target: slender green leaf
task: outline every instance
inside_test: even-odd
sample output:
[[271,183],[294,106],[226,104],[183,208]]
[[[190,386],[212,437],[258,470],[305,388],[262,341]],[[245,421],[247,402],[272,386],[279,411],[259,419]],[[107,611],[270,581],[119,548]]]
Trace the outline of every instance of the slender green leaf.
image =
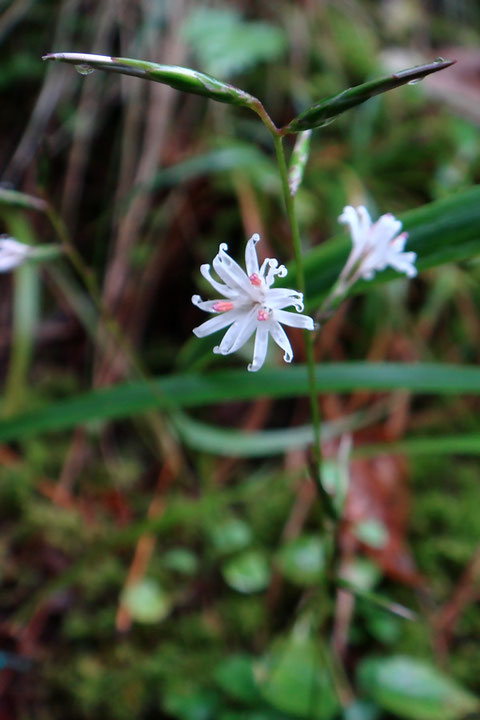
[[286,713],[288,717],[303,718],[310,720],[328,720],[336,714],[338,707],[334,686],[318,639],[314,637],[314,630],[303,628],[297,624],[292,633],[286,638],[280,638],[274,642],[264,658],[256,664],[255,675],[260,691],[267,702],[281,712]]
[[454,454],[480,455],[480,434],[476,433],[468,434],[409,438],[386,445],[382,444],[371,444],[363,446],[357,449],[355,455],[366,456],[372,455],[387,451],[394,453],[405,453],[411,455],[422,455],[431,454],[435,455]]
[[[314,440],[314,432],[311,425],[305,425],[280,429],[251,432],[247,432],[215,426],[196,420],[183,413],[176,411],[172,417],[176,429],[182,440],[187,446],[200,451],[228,457],[261,457],[282,454],[291,449],[307,448]],[[362,412],[356,413],[336,421],[322,423],[322,440],[326,442],[376,421],[386,413],[383,407],[368,413]]]
[[410,68],[379,79],[370,81],[338,93],[310,107],[287,125],[285,132],[294,133],[309,129],[320,127],[329,123],[338,115],[351,108],[364,102],[372,97],[405,84],[418,82],[428,75],[451,66],[456,61],[446,61],[440,58],[431,63]]
[[246,107],[250,107],[258,101],[250,95],[242,90],[208,75],[189,68],[161,64],[129,58],[105,56],[85,53],[77,53],[51,53],[44,56],[43,60],[60,61],[75,65],[80,74],[87,75],[96,70],[101,70],[133,76],[162,83],[181,91],[200,95],[216,101]]
[[[173,417],[175,427],[185,445],[201,452],[230,457],[263,457],[283,454],[291,450],[305,448],[311,445],[314,439],[314,432],[311,424],[280,429],[249,432],[215,426],[196,420],[183,413],[176,412]],[[354,456],[368,457],[387,452],[392,454],[403,453],[416,456],[430,454],[457,454],[480,455],[480,433],[456,435],[407,438],[397,442],[362,445],[354,449]],[[379,419],[380,412],[370,414],[360,413],[344,417],[337,421],[322,423],[322,440],[326,442],[360,428],[365,427]],[[328,472],[340,473],[337,463],[325,461],[324,466],[325,477],[324,482],[327,488],[333,492],[335,488]]]
[[480,705],[478,700],[453,680],[429,663],[416,658],[399,655],[387,658],[369,659],[363,661],[359,667],[359,679],[363,688],[383,709],[397,717],[406,718],[410,720],[458,720],[479,709]]
[[[33,411],[0,422],[0,441],[14,440],[41,432],[64,429],[94,421],[123,418],[161,408],[167,410],[213,404],[226,401],[251,400],[262,396],[279,398],[304,396],[308,394],[308,382],[306,366],[298,366],[265,369],[258,373],[248,373],[244,370],[221,370],[202,375],[193,374],[175,375],[150,381],[129,382],[110,388],[91,391],[79,396],[52,403]],[[480,394],[480,368],[476,366],[462,366],[442,364],[417,364],[353,362],[320,365],[316,373],[317,386],[320,391],[345,392],[360,389],[383,391],[403,389],[425,394],[455,394],[459,393]]]
[[351,581],[342,577],[337,577],[336,582],[338,587],[363,599],[375,606],[382,608],[392,614],[407,620],[413,621],[417,620],[417,615],[410,609],[376,592],[371,591],[352,583]]

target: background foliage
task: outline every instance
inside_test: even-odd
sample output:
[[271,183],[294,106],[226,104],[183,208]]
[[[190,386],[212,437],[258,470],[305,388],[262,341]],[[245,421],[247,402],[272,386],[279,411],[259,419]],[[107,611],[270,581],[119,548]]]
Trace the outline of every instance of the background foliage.
[[[0,714],[6,718],[178,718],[182,720],[282,720],[298,718],[449,720],[478,712],[480,666],[478,593],[480,566],[478,501],[479,369],[480,344],[478,243],[480,239],[478,123],[479,11],[475,3],[347,0],[332,2],[127,2],[74,0],[0,3],[2,230],[33,244],[61,243],[69,256],[75,248],[87,271],[62,259],[23,267],[13,276],[0,275],[0,368],[5,380],[0,428],[1,589],[0,594]],[[247,378],[245,358],[214,358],[209,343],[190,338],[199,316],[189,299],[201,284],[198,269],[225,240],[238,258],[247,236],[259,231],[269,253],[289,262],[291,251],[270,139],[254,115],[149,82],[99,73],[81,77],[70,67],[41,64],[43,53],[66,50],[114,54],[194,67],[260,96],[279,126],[319,99],[393,70],[444,55],[459,60],[452,70],[372,99],[313,134],[310,160],[298,199],[311,303],[321,298],[341,264],[349,242],[340,237],[336,219],[345,204],[367,203],[374,216],[389,210],[401,216],[422,259],[420,277],[412,283],[386,275],[349,299],[323,328],[317,348],[327,462],[325,480],[344,500],[337,556],[341,575],[357,592],[336,591],[325,571],[326,545],[318,531],[318,506],[305,468],[310,434],[303,367],[279,370],[273,349],[262,375]],[[354,451],[349,474],[345,464],[345,433],[351,433]],[[30,209],[11,189],[40,199]],[[302,337],[293,335],[296,359],[302,364]]]

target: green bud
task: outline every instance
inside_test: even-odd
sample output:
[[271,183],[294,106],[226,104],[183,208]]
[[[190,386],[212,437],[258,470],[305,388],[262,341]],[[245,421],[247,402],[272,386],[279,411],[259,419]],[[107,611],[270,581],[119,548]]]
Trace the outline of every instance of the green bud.
[[43,59],[65,62],[75,65],[79,74],[88,75],[95,70],[104,70],[147,79],[162,83],[181,91],[200,95],[216,101],[239,106],[249,107],[258,102],[254,97],[228,83],[223,82],[209,75],[188,68],[161,64],[128,58],[115,57],[80,53],[54,53],[43,56]]
[[298,136],[292,153],[288,177],[289,187],[291,196],[294,197],[302,181],[306,165],[308,161],[310,148],[311,130],[304,130]]
[[364,102],[372,97],[405,84],[414,84],[430,74],[446,68],[457,61],[447,61],[439,58],[432,63],[418,66],[398,72],[386,77],[364,83],[332,96],[309,108],[291,122],[282,130],[283,134],[299,132],[308,129],[321,127],[328,124],[338,115],[351,108]]

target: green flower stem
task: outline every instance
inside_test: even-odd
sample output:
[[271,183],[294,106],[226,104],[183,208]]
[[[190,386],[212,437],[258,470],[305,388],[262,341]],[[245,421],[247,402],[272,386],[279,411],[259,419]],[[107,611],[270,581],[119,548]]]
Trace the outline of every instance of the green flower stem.
[[[318,491],[325,504],[325,508],[330,514],[331,508],[331,501],[323,486],[321,479],[321,471],[322,457],[320,423],[320,415],[315,377],[315,366],[313,341],[309,331],[305,329],[304,333],[308,373],[310,406],[311,416],[314,433],[313,456],[314,454],[315,468],[314,477]],[[297,285],[299,291],[305,294],[305,282],[300,235],[295,209],[294,199],[290,192],[288,174],[282,136],[272,133],[277,157],[287,215],[291,228],[296,263]]]

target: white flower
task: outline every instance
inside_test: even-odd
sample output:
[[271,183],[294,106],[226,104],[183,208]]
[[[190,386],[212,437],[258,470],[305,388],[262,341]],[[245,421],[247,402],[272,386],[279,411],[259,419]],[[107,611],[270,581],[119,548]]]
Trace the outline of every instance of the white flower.
[[266,357],[269,334],[284,351],[284,361],[291,362],[293,355],[291,345],[281,325],[314,330],[314,323],[311,317],[283,310],[292,305],[300,313],[303,309],[303,294],[293,290],[280,288],[271,289],[276,276],[285,277],[288,270],[275,259],[266,258],[260,268],[255,247],[260,239],[259,234],[254,234],[247,243],[245,254],[246,273],[226,252],[228,246],[224,243],[220,244],[218,253],[213,260],[213,267],[222,283],[213,278],[210,273],[210,264],[201,265],[200,271],[216,291],[222,295],[223,299],[203,301],[199,295],[194,295],[191,300],[197,307],[216,315],[193,330],[196,337],[203,337],[230,326],[219,345],[214,348],[214,352],[225,355],[235,352],[247,342],[256,331],[253,360],[248,366],[248,371],[258,371],[262,366]]
[[349,286],[360,277],[366,280],[373,278],[375,272],[383,270],[388,266],[410,277],[417,275],[417,270],[414,264],[417,256],[415,252],[404,252],[405,245],[409,234],[405,232],[399,234],[403,224],[390,213],[382,215],[374,224],[366,208],[362,206],[356,208],[346,206],[339,218],[339,222],[349,225],[352,239],[353,247],[341,276],[344,283]]
[[32,247],[22,243],[10,237],[4,235],[0,237],[0,272],[8,272],[21,264],[32,251]]

